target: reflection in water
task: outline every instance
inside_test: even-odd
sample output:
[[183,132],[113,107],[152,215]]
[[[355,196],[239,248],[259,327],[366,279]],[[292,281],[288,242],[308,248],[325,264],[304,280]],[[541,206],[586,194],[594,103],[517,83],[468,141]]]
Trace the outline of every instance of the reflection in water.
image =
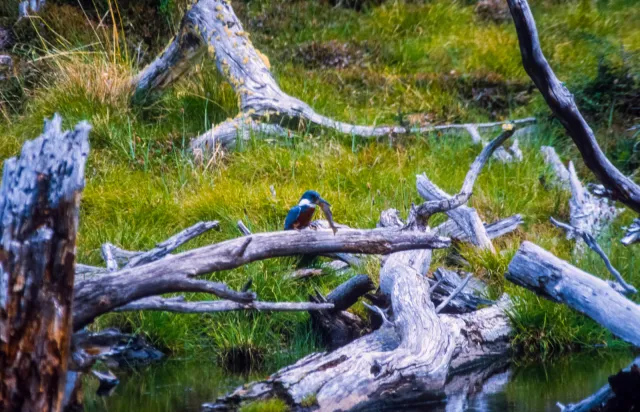
[[[447,405],[427,407],[423,410],[446,411],[467,411],[490,412],[516,411],[521,412],[558,411],[556,402],[568,403],[576,402],[593,393],[607,382],[608,376],[617,372],[633,360],[634,354],[624,351],[610,351],[608,352],[575,354],[546,364],[533,364],[502,369],[472,390],[468,398],[454,399]],[[142,412],[161,411],[198,411],[202,403],[211,401],[247,381],[264,378],[264,374],[256,375],[230,375],[210,361],[188,361],[171,360],[134,371],[116,371],[121,382],[111,397],[100,397],[94,394],[98,386],[95,379],[89,377],[85,379],[85,411],[108,411],[113,412],[138,411]]]

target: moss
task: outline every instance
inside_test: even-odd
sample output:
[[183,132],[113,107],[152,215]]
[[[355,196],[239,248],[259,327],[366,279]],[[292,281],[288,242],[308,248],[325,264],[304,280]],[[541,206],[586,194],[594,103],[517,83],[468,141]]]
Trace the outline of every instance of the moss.
[[279,399],[269,399],[271,400],[259,401],[253,402],[242,406],[240,409],[240,412],[285,412],[290,410],[290,409],[285,402]]
[[318,404],[316,395],[314,394],[310,394],[306,396],[305,396],[300,403],[300,406],[306,408],[310,408],[317,405]]

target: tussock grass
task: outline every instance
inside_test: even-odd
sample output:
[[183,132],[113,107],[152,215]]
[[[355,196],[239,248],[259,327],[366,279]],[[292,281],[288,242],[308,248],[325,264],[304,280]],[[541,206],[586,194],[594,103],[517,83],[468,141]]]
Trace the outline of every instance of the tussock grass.
[[[152,49],[140,60],[130,40],[139,35],[135,25],[119,23],[128,19],[125,4],[107,0],[97,4],[100,13],[66,6],[42,17],[42,24],[30,20],[23,33],[28,50],[18,57],[44,66],[40,81],[20,83],[27,101],[23,109],[10,111],[0,104],[0,158],[15,155],[23,141],[41,133],[42,119],[60,111],[68,127],[83,119],[92,123],[91,153],[81,211],[78,257],[82,263],[101,264],[99,246],[107,240],[132,251],[146,249],[199,220],[221,220],[221,231],[208,233],[185,246],[182,250],[237,237],[236,220],[241,219],[255,232],[280,230],[287,211],[305,189],[316,189],[332,203],[335,220],[355,227],[374,228],[381,211],[392,206],[406,214],[412,204],[420,201],[415,188],[415,175],[422,172],[448,192],[457,192],[469,165],[479,151],[465,135],[451,134],[368,140],[316,132],[265,142],[260,135],[240,145],[236,152],[220,152],[213,163],[198,163],[186,150],[190,138],[237,114],[237,98],[211,63],[203,62],[147,107],[131,107],[129,79],[158,50]],[[579,158],[559,125],[547,120],[548,111],[536,92],[519,104],[512,84],[526,89],[529,82],[522,68],[515,33],[510,23],[496,24],[480,20],[466,2],[438,0],[427,2],[388,1],[357,11],[332,8],[315,1],[267,0],[234,4],[257,46],[270,57],[274,72],[285,91],[310,103],[318,112],[356,123],[396,123],[411,113],[426,113],[430,122],[487,120],[536,115],[542,120],[539,133],[523,143],[526,161],[511,166],[491,161],[478,180],[471,203],[488,222],[520,212],[526,221],[521,230],[496,241],[497,254],[480,253],[462,244],[453,252],[436,251],[434,265],[449,263],[448,253],[458,253],[469,263],[468,268],[490,284],[492,298],[510,292],[516,303],[512,316],[517,332],[514,343],[532,357],[614,341],[599,326],[563,306],[545,301],[504,281],[505,268],[523,239],[531,240],[590,272],[607,277],[602,264],[591,253],[576,261],[571,255],[571,245],[548,221],[549,215],[568,220],[568,194],[542,184],[551,177],[537,151],[541,144],[552,144],[575,161]],[[114,326],[148,335],[154,343],[176,353],[215,356],[220,362],[268,368],[287,363],[319,347],[305,313],[238,313],[195,315],[144,312],[106,315],[94,327]],[[597,1],[537,2],[533,5],[546,53],[561,78],[571,86],[583,87],[596,79],[598,62],[629,65],[632,72],[640,67],[640,29],[636,26],[640,11],[631,0]],[[235,270],[209,275],[238,289],[249,277],[262,300],[304,301],[317,288],[325,294],[353,274],[331,275],[296,283],[285,277],[297,264],[295,257],[257,262]],[[293,57],[302,44],[333,41],[349,42],[364,53],[360,65],[339,69],[306,68]],[[633,214],[626,212],[601,240],[613,263],[631,283],[640,286],[639,268],[631,248],[622,248],[617,241]],[[471,95],[482,79],[493,78],[505,103],[489,106]],[[628,119],[614,116],[613,124],[593,124],[603,142],[634,142],[632,137],[617,132]],[[162,2],[168,26],[174,27],[182,2]],[[360,269],[377,280],[377,261],[371,259]],[[150,43],[154,48],[169,41],[169,31]],[[103,14],[108,9],[110,18],[100,26],[94,16]],[[211,299],[204,294],[189,294],[188,300]],[[584,179],[591,178],[577,162]],[[272,184],[277,192],[275,199],[269,191]],[[616,162],[626,162],[624,152]]]

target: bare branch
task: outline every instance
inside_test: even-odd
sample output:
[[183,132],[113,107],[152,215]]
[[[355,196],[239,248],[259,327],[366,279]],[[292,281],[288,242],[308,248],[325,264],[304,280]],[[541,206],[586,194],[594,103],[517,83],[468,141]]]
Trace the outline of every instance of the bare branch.
[[585,163],[603,185],[613,193],[615,199],[619,200],[635,211],[640,213],[640,187],[618,170],[607,158],[597,143],[593,132],[581,114],[575,103],[572,95],[563,84],[558,80],[542,52],[534,19],[528,4],[526,0],[507,0],[514,21],[519,41],[524,68],[540,91],[551,110],[564,126],[579,150]]
[[173,236],[161,243],[157,244],[155,248],[145,252],[140,252],[130,258],[129,262],[124,267],[124,269],[138,266],[161,259],[192,239],[201,235],[212,229],[219,229],[219,221],[205,221],[203,222],[199,222]]
[[141,299],[115,309],[118,312],[143,310],[160,311],[164,311],[178,313],[201,313],[224,312],[245,310],[266,311],[299,311],[322,310],[329,310],[334,308],[333,303],[289,302],[271,302],[255,301],[245,304],[228,300],[206,301],[186,301],[184,297],[180,296],[168,298],[154,296]]
[[242,221],[243,220],[240,220],[237,222],[237,226],[242,235],[247,236],[251,235],[252,233],[248,228]]
[[334,235],[331,231],[323,230],[286,231],[250,235],[166,257],[162,260],[104,275],[99,278],[83,280],[77,283],[74,304],[74,328],[78,329],[93,321],[95,317],[128,303],[145,297],[169,293],[193,291],[206,291],[222,298],[244,303],[254,301],[254,294],[231,291],[226,285],[192,279],[198,276],[217,271],[232,269],[257,260],[308,253],[315,254],[342,252],[351,253],[384,254],[413,249],[449,247],[450,240],[426,233],[386,229],[360,230],[343,229]]
[[471,165],[459,193],[454,196],[450,196],[427,178],[425,174],[417,176],[418,193],[427,201],[417,207],[417,213],[425,224],[434,213],[446,212],[464,230],[473,243],[483,248],[494,249],[475,210],[468,208],[460,209],[468,201],[472,193],[473,187],[482,169],[494,151],[515,132],[514,125],[509,125],[508,130],[504,131],[484,148]]
[[436,309],[435,308],[436,313],[440,313],[461,291],[465,288],[469,281],[472,277],[472,273],[469,273],[459,286],[451,293],[447,299],[440,303]]
[[613,266],[605,252],[604,252],[595,239],[593,235],[573,226],[567,224],[559,221],[551,217],[550,220],[555,226],[563,229],[568,233],[572,232],[574,236],[582,238],[588,246],[600,256],[608,270],[616,279],[628,295],[637,293],[636,288],[626,282],[621,275]]

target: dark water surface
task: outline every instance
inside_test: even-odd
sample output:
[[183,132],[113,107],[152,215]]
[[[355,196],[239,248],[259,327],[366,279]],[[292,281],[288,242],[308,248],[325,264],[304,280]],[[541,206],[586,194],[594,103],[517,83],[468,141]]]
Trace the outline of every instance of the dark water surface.
[[[607,382],[607,378],[629,364],[635,358],[632,353],[625,351],[609,351],[605,352],[574,354],[551,362],[513,366],[492,376],[468,398],[451,400],[449,404],[436,407],[425,407],[423,410],[496,412],[511,411],[525,412],[530,411],[559,411],[556,402],[569,403],[578,401],[591,394]],[[264,377],[264,374],[234,375],[225,372],[212,361],[168,360],[145,368],[129,371],[116,371],[121,382],[110,397],[102,397],[94,394],[98,384],[94,378],[87,378],[85,386],[85,411],[139,412],[166,411],[198,411],[202,403],[212,401],[245,382]]]

